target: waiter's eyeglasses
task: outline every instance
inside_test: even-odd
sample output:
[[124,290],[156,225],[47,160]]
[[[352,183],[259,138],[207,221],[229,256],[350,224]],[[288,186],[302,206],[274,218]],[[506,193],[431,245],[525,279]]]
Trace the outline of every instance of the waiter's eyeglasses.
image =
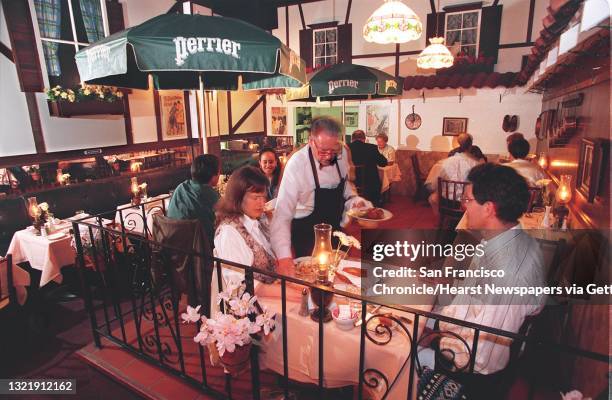
[[336,156],[339,152],[337,149],[326,149],[324,150],[319,148],[318,144],[316,143],[316,139],[312,138],[312,142],[319,155],[323,156],[332,157]]

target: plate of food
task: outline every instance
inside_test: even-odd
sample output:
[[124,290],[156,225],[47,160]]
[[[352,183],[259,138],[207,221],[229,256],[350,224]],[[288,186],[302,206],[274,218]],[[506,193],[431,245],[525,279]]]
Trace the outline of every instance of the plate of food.
[[393,214],[389,211],[381,208],[375,207],[370,208],[355,208],[348,211],[347,214],[351,217],[357,220],[358,223],[363,227],[369,228],[373,228],[377,227],[380,222],[386,221],[392,218]]

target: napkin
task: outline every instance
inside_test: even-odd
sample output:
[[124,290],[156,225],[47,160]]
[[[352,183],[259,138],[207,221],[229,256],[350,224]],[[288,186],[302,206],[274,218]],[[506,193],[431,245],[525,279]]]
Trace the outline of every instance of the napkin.
[[354,286],[361,287],[361,277],[359,277],[349,273],[343,271],[344,268],[349,267],[361,268],[361,261],[346,260],[342,260],[339,264],[336,272],[347,278]]

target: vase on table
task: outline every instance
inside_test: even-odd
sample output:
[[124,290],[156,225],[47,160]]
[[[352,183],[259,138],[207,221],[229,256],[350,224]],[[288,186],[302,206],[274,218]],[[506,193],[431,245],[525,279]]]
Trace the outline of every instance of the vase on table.
[[219,357],[219,361],[223,366],[226,372],[227,373],[233,376],[237,376],[238,375],[247,368],[249,359],[250,351],[253,343],[249,343],[244,345],[237,345],[234,351],[230,352],[226,350],[223,355]]
[[541,223],[541,227],[545,228],[549,228],[551,224],[551,206],[545,206],[545,211],[544,216]]

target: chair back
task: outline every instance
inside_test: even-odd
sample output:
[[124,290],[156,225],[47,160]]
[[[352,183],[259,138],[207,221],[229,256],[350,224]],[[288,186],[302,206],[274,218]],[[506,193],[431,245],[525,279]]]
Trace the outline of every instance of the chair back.
[[469,182],[447,180],[439,177],[437,190],[438,192],[438,209],[440,218],[439,225],[440,227],[444,227],[446,221],[450,221],[452,229],[457,224],[463,215],[464,210],[462,209],[461,198]]
[[164,285],[161,277],[165,274],[171,277],[170,281],[174,288],[181,292],[188,294],[190,304],[198,304],[202,305],[203,312],[206,316],[210,316],[210,305],[212,272],[213,268],[212,255],[212,246],[199,220],[178,220],[169,218],[159,213],[152,216],[152,240],[182,250],[178,251],[167,248],[159,249],[151,266],[152,278],[156,286]]
[[10,304],[16,304],[16,291],[13,282],[12,257],[11,254],[7,254],[6,257],[0,257],[0,309],[4,308]]
[[537,187],[530,187],[528,188],[529,192],[529,200],[527,210],[527,212],[531,212],[535,206],[537,206],[541,199],[540,196],[542,192],[541,188]]

